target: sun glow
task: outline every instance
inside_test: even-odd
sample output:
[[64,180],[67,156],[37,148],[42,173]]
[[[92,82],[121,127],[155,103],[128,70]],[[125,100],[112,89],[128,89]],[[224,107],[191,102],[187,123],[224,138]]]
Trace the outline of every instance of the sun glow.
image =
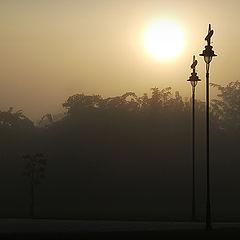
[[159,21],[151,25],[146,32],[144,38],[144,43],[145,47],[150,54],[154,57],[158,59],[164,59],[166,60],[174,57],[180,53],[183,47],[183,40],[184,42],[183,32],[180,27],[179,27],[171,21],[165,21]]

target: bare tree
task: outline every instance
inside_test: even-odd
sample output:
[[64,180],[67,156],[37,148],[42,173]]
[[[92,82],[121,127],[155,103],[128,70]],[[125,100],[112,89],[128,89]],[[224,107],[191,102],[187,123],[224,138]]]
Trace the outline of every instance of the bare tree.
[[41,184],[42,179],[44,178],[44,174],[45,170],[46,162],[47,161],[42,153],[39,153],[31,155],[26,155],[22,156],[27,162],[25,167],[24,176],[26,176],[29,178],[30,186],[30,200],[31,198],[30,205],[30,217],[34,218],[35,202],[35,189],[36,185]]

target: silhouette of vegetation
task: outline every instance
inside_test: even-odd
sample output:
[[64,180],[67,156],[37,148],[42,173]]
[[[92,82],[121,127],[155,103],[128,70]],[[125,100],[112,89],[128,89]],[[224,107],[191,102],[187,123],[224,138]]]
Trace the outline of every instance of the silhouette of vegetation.
[[212,106],[214,115],[216,116],[219,122],[220,127],[225,130],[232,131],[239,131],[240,129],[240,81],[235,81],[237,82],[231,82],[225,87],[216,84],[212,84],[212,86],[217,88],[219,90],[218,99],[214,99],[212,102]]
[[30,186],[30,200],[31,198],[30,207],[30,215],[33,219],[34,215],[35,201],[35,187],[40,184],[44,177],[46,161],[47,161],[42,153],[36,153],[38,154],[30,155],[23,155],[23,159],[27,160],[26,166],[25,167],[24,176],[26,176],[29,178]]
[[[19,162],[19,156],[26,152],[40,152],[52,159],[48,164],[48,177],[39,186],[32,178],[32,171],[31,164],[40,157],[33,155],[25,156],[29,167],[28,177],[33,189],[32,194],[31,215],[34,216],[34,193],[36,185],[38,185],[38,200],[42,203],[38,207],[38,217],[94,218],[115,219],[189,220],[191,215],[191,99],[183,99],[179,92],[172,93],[172,88],[159,89],[155,87],[151,89],[151,94],[138,96],[131,91],[119,96],[105,98],[99,95],[86,95],[82,93],[71,96],[63,103],[63,109],[67,112],[56,120],[52,114],[46,114],[42,119],[42,123],[36,126],[20,112],[15,112],[11,109],[6,112],[0,112],[0,135],[1,161],[0,174],[3,180],[0,185],[4,192],[0,209],[2,216],[25,216],[25,197],[27,189],[19,175],[22,166]],[[239,170],[240,166],[238,144],[240,135],[239,128],[239,82],[233,82],[225,87],[214,85],[219,91],[217,99],[211,101],[211,139],[210,151],[213,167],[213,200],[217,202],[214,211],[214,217],[219,220],[229,220],[240,219],[239,208],[240,195],[237,190],[240,182]],[[195,108],[196,112],[196,173],[197,219],[203,219],[205,211],[205,130],[205,103],[197,99]]]
[[9,108],[9,110],[4,112],[2,111],[0,111],[0,126],[2,129],[7,128],[17,129],[18,128],[33,128],[34,126],[32,121],[30,120],[23,114],[22,110],[16,111],[18,112],[13,112],[13,108]]

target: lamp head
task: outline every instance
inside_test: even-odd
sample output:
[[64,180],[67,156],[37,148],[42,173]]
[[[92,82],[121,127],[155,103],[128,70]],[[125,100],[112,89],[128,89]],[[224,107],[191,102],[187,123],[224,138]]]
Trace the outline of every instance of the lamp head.
[[202,54],[199,55],[204,57],[204,61],[208,64],[212,61],[212,57],[217,56],[212,49],[213,47],[210,45],[206,45],[204,50],[203,50]]
[[211,38],[213,35],[214,31],[212,30],[211,29],[211,24],[209,24],[208,34],[205,38],[206,42],[207,40],[207,46],[206,44],[205,48],[200,56],[203,56],[204,58],[204,62],[205,60],[206,64],[208,64],[212,61],[212,57],[217,56],[212,49],[213,48],[210,43],[211,43]]
[[193,88],[195,88],[198,82],[199,80],[200,82],[200,80],[197,75],[195,68],[196,68],[198,62],[195,58],[195,54],[193,57],[193,62],[191,66],[191,69],[193,69],[193,73],[192,71],[190,78],[186,81],[190,81],[191,84]]
[[197,73],[196,72],[192,72],[190,78],[186,81],[189,81],[191,84],[194,89],[196,87],[198,82],[201,81],[197,75]]

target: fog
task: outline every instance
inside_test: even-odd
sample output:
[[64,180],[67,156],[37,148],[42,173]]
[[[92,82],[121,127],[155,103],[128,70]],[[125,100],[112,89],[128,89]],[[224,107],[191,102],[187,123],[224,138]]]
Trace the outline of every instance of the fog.
[[[170,86],[181,93],[183,97],[189,97],[191,93],[189,86],[186,81],[189,76],[189,67],[194,53],[199,61],[198,69],[200,78],[204,79],[204,61],[198,56],[202,51],[205,44],[204,40],[208,24],[212,23],[215,33],[213,39],[214,49],[218,56],[212,64],[211,81],[215,83],[224,85],[228,82],[239,80],[239,74],[237,68],[239,51],[240,33],[236,24],[240,19],[238,12],[240,1],[202,1],[198,3],[186,0],[182,1],[134,1],[117,1],[103,0],[79,1],[73,0],[69,1],[57,0],[44,1],[16,0],[1,0],[0,5],[0,83],[0,109],[7,110],[10,106],[17,110],[23,109],[26,115],[32,119],[39,120],[44,114],[49,113],[55,114],[63,111],[61,104],[68,96],[79,93],[90,94],[100,94],[105,97],[120,95],[127,91],[132,91],[140,95],[146,92],[152,87],[164,88]],[[143,44],[143,36],[150,25],[160,19],[169,19],[181,27],[184,33],[184,48],[178,56],[168,61],[160,61],[152,57],[146,50]],[[204,81],[198,87],[197,95],[199,99],[204,100]]]

